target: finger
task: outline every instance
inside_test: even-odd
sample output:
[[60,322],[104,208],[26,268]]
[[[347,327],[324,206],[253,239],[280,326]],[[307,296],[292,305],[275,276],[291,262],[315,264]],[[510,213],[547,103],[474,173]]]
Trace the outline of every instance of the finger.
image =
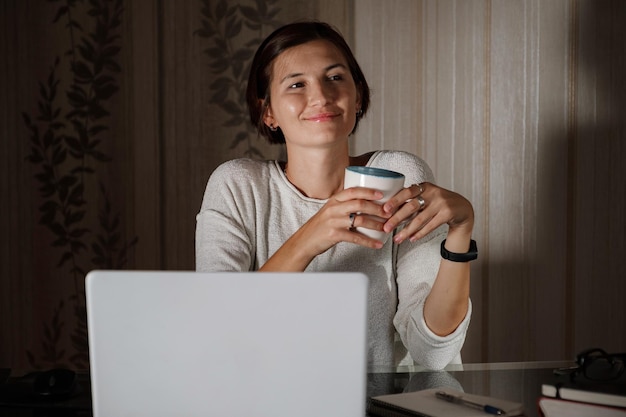
[[442,216],[437,215],[431,218],[424,224],[414,233],[409,237],[409,241],[414,242],[422,238],[430,233],[443,224],[445,224],[445,220],[442,220]]
[[387,219],[376,216],[359,214],[355,220],[354,227],[355,228],[357,227],[364,228],[376,231],[384,231],[383,227]]
[[361,187],[351,187],[338,192],[334,196],[335,200],[342,202],[350,200],[355,200],[360,199],[373,201],[380,200],[384,195],[381,191],[369,188]]
[[[417,216],[424,210],[427,204],[425,200],[420,195],[416,198],[408,201],[393,214],[385,224],[384,229],[386,232],[390,232],[402,224],[414,219]],[[427,218],[427,216],[422,216],[423,218]]]
[[360,199],[361,200],[349,200],[345,202],[341,203],[340,207],[338,206],[337,210],[340,210],[338,216],[345,216],[351,213],[355,213],[375,216],[385,220],[391,216],[389,214],[385,213],[381,205],[373,201]]
[[[361,246],[373,249],[379,249],[383,247],[383,243],[377,240],[360,233],[354,229],[346,229],[344,234],[341,236],[341,240],[345,242],[352,243]],[[355,221],[361,218],[361,216],[357,216]]]
[[349,218],[350,222],[349,229],[351,230],[355,228],[355,222],[357,215],[356,213],[350,213]]
[[394,243],[401,243],[408,239],[412,241],[415,236],[419,236],[423,231],[428,230],[428,226],[431,222],[431,218],[423,217],[416,217],[406,225],[394,236]]
[[384,210],[388,213],[392,213],[396,211],[399,207],[403,206],[406,202],[416,198],[422,195],[426,189],[429,183],[421,183],[417,184],[414,184],[400,191],[386,202],[384,206]]
[[409,188],[405,188],[401,190],[393,196],[383,205],[383,209],[386,213],[393,214],[400,207],[413,198],[413,192],[410,187]]
[[408,239],[409,241],[414,242],[422,238],[430,233],[446,222],[438,212],[437,214],[431,217],[427,217],[421,215],[417,217],[400,231],[395,237],[394,240],[396,243],[400,243]]
[[[347,229],[352,232],[358,233],[359,235],[367,237],[366,246],[369,247],[379,247],[373,242],[379,240],[364,231],[364,229],[385,233],[384,229],[383,229],[386,219],[375,216],[360,214],[351,214],[349,217],[349,225]],[[365,242],[357,242],[362,245]]]

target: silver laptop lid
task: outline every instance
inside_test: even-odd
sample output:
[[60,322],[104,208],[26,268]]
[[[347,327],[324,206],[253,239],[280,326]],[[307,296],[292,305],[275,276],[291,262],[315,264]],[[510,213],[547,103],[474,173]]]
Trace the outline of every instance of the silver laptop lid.
[[367,298],[367,277],[358,273],[224,273],[125,271],[93,271],[86,277],[86,288],[93,408],[95,417],[126,416],[273,416],[365,416]]

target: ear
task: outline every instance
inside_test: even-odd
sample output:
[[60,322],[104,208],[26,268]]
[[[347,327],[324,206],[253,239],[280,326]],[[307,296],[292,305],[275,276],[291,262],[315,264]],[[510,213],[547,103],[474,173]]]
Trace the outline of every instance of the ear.
[[262,115],[264,124],[268,126],[269,127],[276,127],[276,122],[272,114],[271,107],[268,105],[265,109],[263,116]]

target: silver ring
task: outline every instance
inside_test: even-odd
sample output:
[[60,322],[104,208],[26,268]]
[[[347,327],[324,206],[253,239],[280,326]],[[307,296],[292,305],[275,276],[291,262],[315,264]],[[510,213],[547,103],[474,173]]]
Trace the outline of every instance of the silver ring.
[[421,184],[423,183],[418,183],[420,184],[416,184],[416,185],[419,189],[418,195],[421,195],[423,193],[424,189],[423,185]]
[[356,217],[356,213],[350,213],[349,217],[350,219],[350,229],[353,229],[354,227],[354,222]]
[[419,204],[419,208],[418,211],[422,211],[424,208],[426,203],[424,199],[421,195],[418,195],[416,198]]

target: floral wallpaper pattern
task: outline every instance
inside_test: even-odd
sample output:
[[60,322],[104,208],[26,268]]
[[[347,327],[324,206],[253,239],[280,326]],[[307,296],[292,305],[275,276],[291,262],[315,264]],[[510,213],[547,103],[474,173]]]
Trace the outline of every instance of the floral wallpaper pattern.
[[[69,33],[67,49],[58,53],[45,80],[39,81],[38,113],[34,114],[22,112],[24,123],[29,132],[30,150],[27,160],[36,167],[35,177],[42,203],[39,207],[40,223],[52,237],[51,251],[59,255],[54,273],[55,279],[73,281],[74,291],[58,302],[48,322],[44,322],[40,338],[41,356],[29,349],[26,353],[30,366],[37,368],[67,364],[83,369],[88,366],[88,347],[84,290],[84,277],[91,269],[121,269],[127,264],[128,253],[138,241],[137,237],[123,242],[120,231],[120,216],[109,200],[109,189],[104,178],[104,166],[114,158],[101,150],[111,138],[109,122],[111,114],[111,98],[119,92],[119,79],[122,69],[119,61],[121,28],[124,9],[122,0],[91,0],[87,2],[72,0],[47,0],[57,6],[55,17],[50,24],[62,26]],[[71,327],[64,321],[62,313],[65,309],[71,309],[75,320]],[[90,180],[97,181],[98,187],[89,187]],[[77,16],[88,16],[78,21]]]
[[[124,112],[122,95],[135,94],[133,85],[123,84],[129,75],[124,67],[129,52],[122,50],[129,42],[132,4],[123,0],[48,0],[38,7],[42,14],[49,13],[48,26],[38,27],[40,33],[61,33],[60,38],[51,42],[56,48],[52,61],[46,64],[46,76],[33,82],[38,84],[37,110],[21,110],[21,116],[29,151],[26,159],[33,171],[39,229],[33,236],[45,252],[35,253],[33,261],[45,274],[33,278],[36,310],[30,345],[23,351],[29,368],[38,369],[65,366],[77,369],[88,369],[89,363],[84,277],[92,269],[134,269],[133,252],[144,242],[123,224],[124,192],[115,182],[120,159],[127,158],[113,142],[122,140],[119,135],[131,135],[118,126],[132,116]],[[267,158],[255,130],[249,123],[245,100],[247,76],[254,52],[262,38],[281,24],[279,0],[202,0],[174,6],[195,12],[197,26],[188,30],[200,41],[211,81],[208,92],[204,92],[211,106],[223,112],[222,127],[232,132],[229,147],[239,155],[254,158]],[[46,266],[52,256],[53,267]]]
[[246,103],[246,92],[247,78],[252,59],[256,49],[263,39],[263,28],[275,29],[282,24],[276,17],[281,10],[277,5],[278,0],[254,0],[251,5],[223,1],[202,0],[201,27],[193,33],[207,40],[210,46],[203,50],[209,59],[209,70],[218,77],[211,85],[210,102],[221,108],[229,116],[222,126],[236,129],[231,149],[244,145],[243,156],[264,159],[263,152],[255,145],[256,131],[249,121]]

